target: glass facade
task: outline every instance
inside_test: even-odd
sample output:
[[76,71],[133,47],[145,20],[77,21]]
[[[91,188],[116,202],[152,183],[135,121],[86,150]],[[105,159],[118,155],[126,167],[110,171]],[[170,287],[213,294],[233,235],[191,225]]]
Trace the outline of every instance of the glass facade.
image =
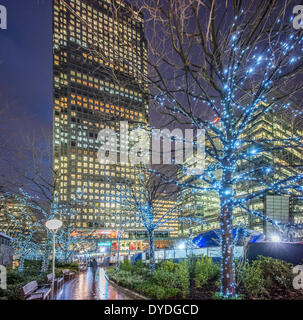
[[[120,198],[124,191],[114,188],[108,178],[112,180],[126,178],[135,179],[135,168],[127,164],[108,165],[99,163],[97,156],[100,145],[98,138],[99,131],[107,127],[119,133],[120,121],[128,121],[131,127],[135,122],[148,123],[148,107],[142,86],[142,76],[148,72],[145,63],[147,52],[145,43],[143,17],[132,8],[119,1],[73,0],[54,0],[53,11],[54,103],[54,117],[53,132],[54,148],[53,152],[54,162],[54,170],[56,174],[58,199],[60,203],[71,203],[77,191],[81,189],[86,206],[74,204],[77,211],[69,217],[69,224],[71,228],[79,230],[97,229],[114,230],[119,220],[119,206],[115,200]],[[138,221],[131,221],[128,227],[139,227]]]

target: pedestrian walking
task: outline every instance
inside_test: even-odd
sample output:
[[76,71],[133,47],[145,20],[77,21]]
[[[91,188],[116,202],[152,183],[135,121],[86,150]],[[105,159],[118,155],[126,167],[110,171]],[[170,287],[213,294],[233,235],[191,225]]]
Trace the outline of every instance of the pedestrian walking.
[[92,271],[93,275],[93,281],[95,281],[96,273],[98,268],[98,264],[95,258],[94,258],[91,264]]

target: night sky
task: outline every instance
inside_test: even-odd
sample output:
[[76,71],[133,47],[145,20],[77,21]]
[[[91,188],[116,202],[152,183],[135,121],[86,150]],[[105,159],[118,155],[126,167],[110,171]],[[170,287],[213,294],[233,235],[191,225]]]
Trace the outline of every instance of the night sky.
[[52,17],[51,0],[0,0],[0,4],[7,8],[8,16],[8,29],[4,30],[0,29],[0,105],[8,103],[10,113],[6,113],[7,120],[5,125],[9,135],[17,131],[43,127],[47,128],[51,128],[52,122]]

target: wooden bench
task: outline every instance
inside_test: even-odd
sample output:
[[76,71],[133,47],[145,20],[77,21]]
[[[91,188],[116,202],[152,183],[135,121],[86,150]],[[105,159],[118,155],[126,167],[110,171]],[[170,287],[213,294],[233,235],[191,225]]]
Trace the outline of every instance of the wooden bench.
[[48,286],[38,286],[38,285],[37,281],[32,281],[24,286],[21,290],[21,299],[24,300],[50,300],[51,288]]
[[[62,288],[64,280],[64,278],[62,277],[58,278],[55,278],[54,283],[56,289]],[[52,283],[52,278],[53,278],[52,274],[48,274],[46,277],[47,284],[51,285]]]
[[68,269],[64,269],[62,272],[64,280],[64,282],[67,278],[69,280],[75,276],[77,274],[74,272],[70,272],[70,270]]

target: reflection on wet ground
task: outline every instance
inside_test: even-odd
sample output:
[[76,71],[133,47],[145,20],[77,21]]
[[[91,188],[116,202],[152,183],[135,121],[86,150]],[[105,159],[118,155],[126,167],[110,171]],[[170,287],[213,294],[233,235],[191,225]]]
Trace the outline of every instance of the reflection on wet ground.
[[132,299],[114,287],[106,280],[105,276],[105,272],[103,268],[99,268],[96,274],[95,281],[93,278],[93,274],[89,268],[87,272],[82,272],[73,279],[69,281],[65,282],[62,289],[58,292],[56,296],[56,300],[128,300]]

